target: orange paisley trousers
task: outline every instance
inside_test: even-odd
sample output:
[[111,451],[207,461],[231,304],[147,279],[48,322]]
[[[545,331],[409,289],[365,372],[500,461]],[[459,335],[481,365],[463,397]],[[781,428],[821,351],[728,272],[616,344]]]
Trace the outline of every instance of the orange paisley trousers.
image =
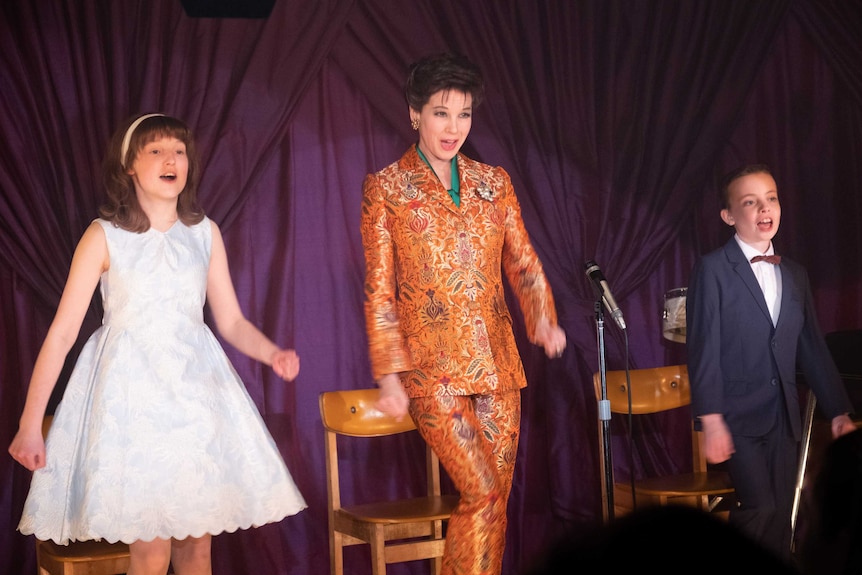
[[434,396],[411,398],[409,411],[420,433],[437,455],[460,494],[460,500],[448,524],[446,545],[441,573],[448,575],[495,575],[501,572],[507,525],[507,503],[512,484],[520,427],[520,390],[505,393],[469,396]]

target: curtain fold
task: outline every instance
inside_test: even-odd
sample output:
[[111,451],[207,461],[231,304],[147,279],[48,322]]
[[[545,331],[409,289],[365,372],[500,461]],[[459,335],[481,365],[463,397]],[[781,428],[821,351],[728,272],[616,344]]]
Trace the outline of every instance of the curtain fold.
[[793,14],[799,21],[805,31],[815,42],[822,56],[832,67],[835,74],[841,81],[856,106],[862,105],[862,47],[859,42],[859,34],[862,29],[862,6],[857,2],[844,2],[840,0],[799,0],[793,3]]

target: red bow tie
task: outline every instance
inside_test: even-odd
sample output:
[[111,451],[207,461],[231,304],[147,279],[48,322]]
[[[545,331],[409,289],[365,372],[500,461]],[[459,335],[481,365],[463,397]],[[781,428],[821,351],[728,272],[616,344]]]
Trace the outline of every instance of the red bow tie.
[[781,256],[777,255],[759,255],[750,259],[751,263],[755,263],[760,261],[764,261],[768,263],[775,264],[775,265],[780,264]]

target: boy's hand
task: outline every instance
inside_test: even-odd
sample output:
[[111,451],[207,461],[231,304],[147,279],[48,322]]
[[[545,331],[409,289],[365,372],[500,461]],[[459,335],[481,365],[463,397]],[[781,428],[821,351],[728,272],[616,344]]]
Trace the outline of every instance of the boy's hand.
[[833,438],[834,439],[851,432],[857,428],[855,423],[851,419],[848,414],[843,414],[833,418],[831,426]]
[[708,414],[700,417],[704,434],[704,452],[706,459],[709,463],[715,464],[720,463],[729,459],[735,451],[731,434],[721,414]]

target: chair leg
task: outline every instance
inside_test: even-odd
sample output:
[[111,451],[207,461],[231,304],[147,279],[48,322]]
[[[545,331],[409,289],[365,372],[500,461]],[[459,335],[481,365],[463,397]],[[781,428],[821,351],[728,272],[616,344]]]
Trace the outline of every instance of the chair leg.
[[[434,521],[432,524],[433,539],[443,539],[443,521]],[[442,568],[442,557],[434,557],[430,559],[431,563],[431,571],[432,575],[439,575]]]
[[385,550],[385,536],[383,526],[375,525],[373,539],[370,546],[371,551],[372,571],[372,575],[385,575],[386,571]]
[[52,575],[49,571],[42,566],[41,549],[41,544],[37,539],[36,546],[36,558],[38,574],[41,575]]
[[338,532],[330,531],[330,569],[331,575],[344,575],[343,560],[343,534]]

